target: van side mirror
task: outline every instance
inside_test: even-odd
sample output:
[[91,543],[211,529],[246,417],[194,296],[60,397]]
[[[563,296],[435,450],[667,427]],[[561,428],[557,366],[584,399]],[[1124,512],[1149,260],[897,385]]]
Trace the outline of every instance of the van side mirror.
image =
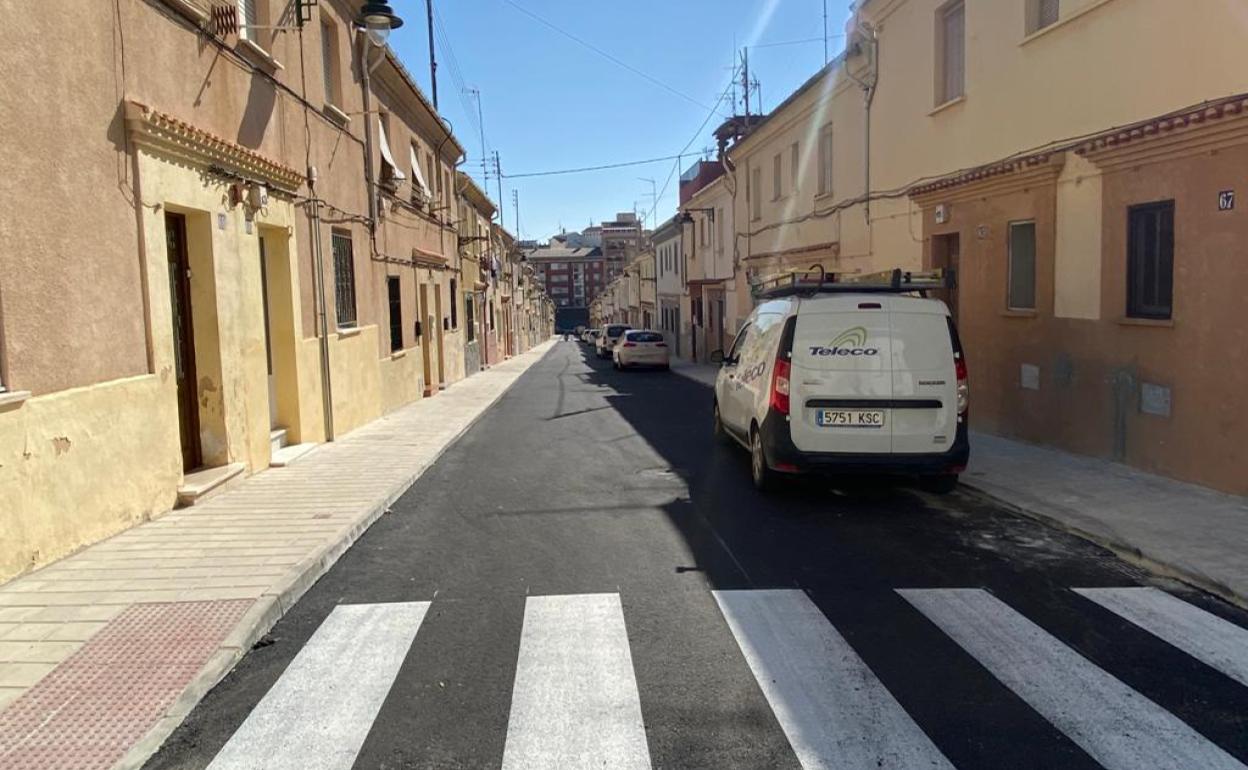
[[708,359],[710,363],[717,365],[723,365],[726,360],[725,355],[723,350],[715,350],[710,354]]

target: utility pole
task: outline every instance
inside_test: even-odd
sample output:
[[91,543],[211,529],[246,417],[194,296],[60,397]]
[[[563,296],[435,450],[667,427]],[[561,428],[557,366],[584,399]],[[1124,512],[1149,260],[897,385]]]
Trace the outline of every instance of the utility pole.
[[516,238],[521,240],[520,219],[518,197],[518,189],[512,189],[512,199],[515,215]]
[[437,68],[435,53],[434,38],[434,20],[432,0],[426,0],[427,12],[428,39],[429,51],[431,81],[432,99],[435,112],[438,110],[438,101],[437,78],[436,74]]
[[824,61],[825,67],[828,62],[828,43],[827,20],[827,0],[823,0],[823,37]]
[[501,165],[499,152],[496,149],[493,154],[494,156],[494,165],[497,182],[499,211],[499,220],[501,224],[503,220],[502,211],[503,200]]
[[651,225],[652,229],[654,226],[654,216],[657,211],[657,191],[656,180],[649,178],[637,178],[641,181],[650,183],[651,189],[652,207],[650,211]]
[[470,88],[466,90],[474,96],[477,102],[478,110],[478,123],[481,147],[482,183],[486,184],[488,180],[488,164],[485,140],[484,135],[483,114],[480,91],[476,88]]

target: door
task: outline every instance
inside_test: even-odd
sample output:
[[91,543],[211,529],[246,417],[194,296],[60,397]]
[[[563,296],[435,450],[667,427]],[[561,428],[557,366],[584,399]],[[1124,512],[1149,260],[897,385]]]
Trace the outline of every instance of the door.
[[437,386],[440,390],[445,387],[446,380],[443,327],[441,321],[443,317],[442,300],[442,294],[439,286],[435,291],[435,316],[431,321],[434,325],[437,342]]
[[428,291],[428,284],[421,284],[419,288],[419,316],[421,320],[421,330],[422,370],[424,382],[424,396],[431,396],[436,386],[433,376],[433,348],[437,334],[437,326],[433,315],[429,312]]
[[928,453],[949,451],[957,433],[957,376],[950,325],[939,306],[931,302],[896,297],[890,317],[893,344],[891,349],[894,405],[891,414],[892,451],[899,453]]
[[278,428],[278,413],[277,406],[273,344],[272,312],[270,307],[271,295],[265,237],[259,236],[259,247],[262,295],[268,387],[270,418],[270,429]]
[[749,413],[753,407],[748,398],[744,380],[753,365],[746,353],[748,340],[752,327],[752,323],[747,323],[741,330],[730,349],[725,355],[727,363],[723,366],[723,376],[719,378],[722,388],[719,397],[721,420],[739,434],[743,434],[748,427]]
[[[931,267],[935,269],[952,269],[957,275],[957,284],[961,283],[961,277],[959,268],[960,246],[960,235],[955,233],[933,236],[931,248]],[[956,324],[959,320],[958,311],[958,289],[955,285],[955,289],[934,291],[933,296],[942,299],[948,306]]]
[[170,286],[175,376],[176,380],[180,438],[184,472],[200,467],[202,459],[196,386],[195,355],[193,331],[186,221],[184,215],[165,212],[167,258]]

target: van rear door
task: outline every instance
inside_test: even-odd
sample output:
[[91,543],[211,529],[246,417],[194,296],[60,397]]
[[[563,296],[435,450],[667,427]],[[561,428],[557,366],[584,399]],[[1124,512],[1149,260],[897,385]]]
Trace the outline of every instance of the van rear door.
[[893,300],[891,316],[892,342],[892,390],[895,403],[892,413],[893,451],[897,453],[942,453],[950,449],[956,437],[957,423],[957,377],[947,309],[940,301],[898,297]]
[[790,432],[794,445],[801,451],[873,454],[891,452],[891,411],[888,407],[893,395],[891,330],[887,298],[861,294],[822,296],[800,301],[792,351]]

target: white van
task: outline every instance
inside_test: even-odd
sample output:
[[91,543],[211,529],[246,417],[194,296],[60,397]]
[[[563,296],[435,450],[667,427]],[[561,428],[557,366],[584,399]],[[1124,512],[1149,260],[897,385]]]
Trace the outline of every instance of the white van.
[[751,451],[753,481],[759,489],[773,488],[783,475],[811,472],[917,474],[924,488],[940,492],[952,491],[968,461],[967,412],[969,392],[965,359],[950,312],[942,301],[914,295],[952,284],[952,276],[923,283],[895,271],[892,281],[878,284],[794,282],[762,293],[762,300],[740,330],[727,354],[717,351],[723,362],[714,387],[714,430],[717,438],[733,438]]

